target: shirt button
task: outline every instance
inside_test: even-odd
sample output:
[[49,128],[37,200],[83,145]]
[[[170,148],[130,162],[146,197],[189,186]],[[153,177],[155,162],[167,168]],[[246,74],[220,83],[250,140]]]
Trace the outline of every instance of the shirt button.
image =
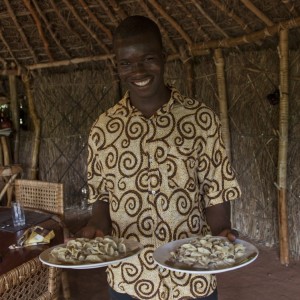
[[152,195],[155,195],[156,193],[157,192],[153,190],[151,191]]

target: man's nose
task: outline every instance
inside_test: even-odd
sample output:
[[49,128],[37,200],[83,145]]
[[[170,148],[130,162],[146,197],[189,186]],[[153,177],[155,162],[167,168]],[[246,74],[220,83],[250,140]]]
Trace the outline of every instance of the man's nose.
[[145,70],[145,67],[143,62],[135,62],[134,64],[133,62],[131,67],[132,71],[136,72],[140,72]]

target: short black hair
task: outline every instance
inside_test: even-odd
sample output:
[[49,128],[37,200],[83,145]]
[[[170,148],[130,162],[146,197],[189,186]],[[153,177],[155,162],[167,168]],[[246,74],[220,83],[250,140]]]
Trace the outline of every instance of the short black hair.
[[130,16],[123,20],[121,22],[115,30],[114,32],[113,45],[117,39],[124,39],[137,35],[148,33],[152,33],[157,38],[161,45],[162,46],[163,46],[161,33],[158,26],[155,22],[148,18],[144,16],[138,15],[132,15],[134,16]]

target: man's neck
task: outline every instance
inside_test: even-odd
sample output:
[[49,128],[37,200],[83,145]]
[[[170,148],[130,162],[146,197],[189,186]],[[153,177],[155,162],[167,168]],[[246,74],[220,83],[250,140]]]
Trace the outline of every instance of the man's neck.
[[147,118],[149,118],[157,112],[163,105],[169,101],[171,94],[171,92],[166,86],[163,91],[157,96],[149,98],[135,98],[134,96],[130,98],[132,105],[136,108]]

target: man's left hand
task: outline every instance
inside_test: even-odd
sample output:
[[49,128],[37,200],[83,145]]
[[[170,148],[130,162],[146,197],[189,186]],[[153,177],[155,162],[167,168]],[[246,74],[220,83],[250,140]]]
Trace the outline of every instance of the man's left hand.
[[237,230],[235,229],[226,229],[222,231],[219,235],[219,236],[223,236],[229,238],[227,239],[231,241],[232,242],[234,242],[239,236],[239,234]]

